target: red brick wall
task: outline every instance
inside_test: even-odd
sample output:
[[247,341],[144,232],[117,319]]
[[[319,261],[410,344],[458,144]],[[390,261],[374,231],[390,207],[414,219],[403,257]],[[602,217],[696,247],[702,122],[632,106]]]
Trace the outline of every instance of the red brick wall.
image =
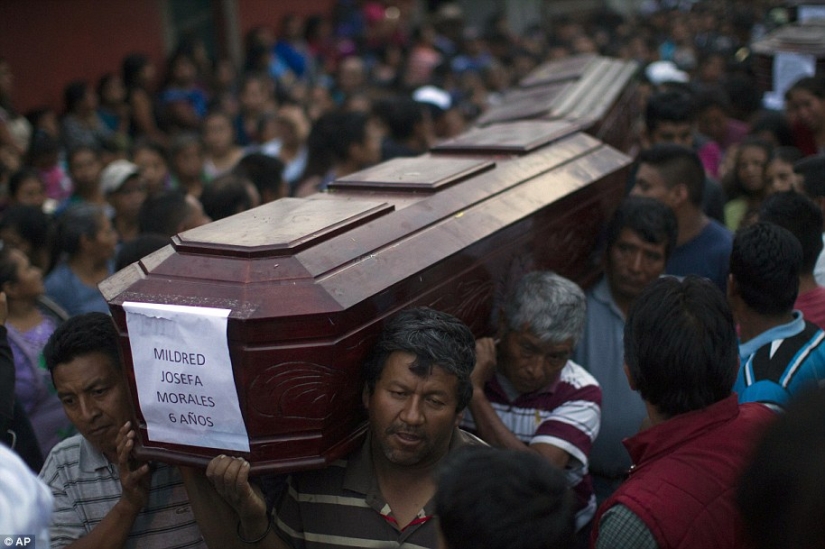
[[[156,63],[160,77],[162,73],[165,48],[161,15],[161,2],[157,0],[0,0],[0,56],[8,60],[15,77],[14,105],[20,113],[46,104],[62,112],[62,91],[66,84],[75,79],[87,79],[94,85],[101,75],[110,71],[119,71],[122,60],[128,53],[139,52],[149,55]],[[331,13],[336,0],[301,0],[296,2],[279,0],[236,0],[240,37],[257,25],[268,25],[277,31],[283,16],[289,13],[304,15]]]
[[146,53],[158,63],[164,58],[164,49],[159,2],[147,0],[1,0],[0,5],[0,55],[8,60],[15,77],[14,105],[21,112],[46,104],[62,110],[62,90],[67,83],[74,79],[87,79],[95,85],[98,78],[107,71],[119,71],[123,56],[133,52]]

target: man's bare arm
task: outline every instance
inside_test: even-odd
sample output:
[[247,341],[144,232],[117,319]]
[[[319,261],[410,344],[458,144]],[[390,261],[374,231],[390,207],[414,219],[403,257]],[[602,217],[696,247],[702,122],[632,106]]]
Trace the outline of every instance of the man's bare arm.
[[[211,461],[205,473],[191,468],[181,468],[185,486],[196,518],[207,546],[213,549],[236,549],[255,547],[265,549],[290,549],[288,545],[276,534],[271,524],[264,499],[259,489],[251,485],[248,480],[249,464],[244,459],[219,456]],[[260,539],[256,544],[247,542]]]
[[552,464],[562,468],[566,467],[571,455],[561,448],[548,444],[527,445],[516,437],[501,420],[484,393],[484,385],[494,375],[496,367],[496,360],[495,341],[490,338],[483,338],[476,341],[476,352],[477,360],[471,377],[473,386],[473,396],[469,406],[479,437],[489,444],[496,447],[535,452],[546,458]]

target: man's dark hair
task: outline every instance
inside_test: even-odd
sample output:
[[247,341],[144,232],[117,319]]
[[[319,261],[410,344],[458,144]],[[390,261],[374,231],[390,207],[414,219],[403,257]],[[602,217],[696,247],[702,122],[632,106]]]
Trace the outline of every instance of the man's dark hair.
[[573,539],[574,525],[574,498],[562,473],[538,454],[485,447],[464,449],[448,457],[438,474],[438,487],[435,497],[435,512],[444,538],[451,549],[562,549],[575,546]]
[[764,433],[742,475],[737,496],[737,502],[745,524],[744,531],[754,549],[794,548],[809,549],[820,547],[825,539],[825,477],[821,468],[825,460],[825,391],[820,388],[793,401],[786,411]]
[[131,240],[123,243],[117,251],[115,263],[115,271],[118,271],[154,252],[170,243],[170,237],[160,234],[144,233]]
[[654,406],[662,414],[669,417],[704,408],[729,396],[737,374],[739,361],[737,339],[732,314],[724,296],[711,281],[694,276],[689,276],[681,281],[674,277],[662,277],[646,287],[630,308],[624,332],[625,362],[635,385],[643,400]]
[[730,273],[734,278],[742,299],[747,306],[758,314],[773,316],[786,313],[792,310],[798,294],[799,278],[803,255],[801,245],[791,232],[775,224],[762,221],[740,230],[735,234],[730,259]]
[[189,215],[189,208],[186,202],[185,194],[178,191],[164,191],[157,194],[148,196],[141,205],[138,216],[139,232],[142,234],[151,233],[163,235],[170,237],[177,234],[178,229]]
[[669,188],[681,182],[686,185],[691,203],[698,207],[702,204],[705,176],[704,168],[696,152],[686,147],[674,144],[658,144],[648,149],[641,151],[638,157],[638,165],[647,164],[658,169]]
[[118,342],[118,334],[112,319],[109,315],[99,312],[90,312],[72,317],[62,324],[52,333],[43,350],[44,359],[47,367],[52,376],[55,368],[60,365],[68,363],[79,357],[95,353],[101,353],[109,359],[111,366],[121,372],[121,360]]
[[694,105],[697,115],[712,107],[716,107],[722,110],[725,114],[729,113],[731,106],[730,96],[719,86],[712,86],[702,90],[696,95]]
[[201,196],[201,202],[205,212],[211,219],[216,221],[247,210],[254,206],[247,187],[248,180],[232,173],[216,177],[209,185],[205,187]]
[[801,245],[802,255],[801,272],[806,275],[813,272],[818,258],[823,248],[822,234],[823,216],[821,209],[808,198],[794,191],[788,191],[773,194],[767,197],[760,208],[759,220],[776,224],[790,231],[797,239]]
[[334,112],[321,116],[323,117],[329,116],[330,129],[336,137],[328,144],[335,160],[340,162],[348,160],[350,155],[350,148],[352,145],[363,144],[366,140],[369,117],[366,113],[349,111],[345,112]]
[[650,133],[656,130],[659,124],[663,122],[680,123],[693,123],[695,119],[695,110],[693,100],[690,94],[680,90],[669,90],[656,93],[650,97],[647,103],[645,113],[645,122],[647,131]]
[[104,209],[100,205],[89,203],[81,203],[70,207],[64,212],[58,221],[55,252],[59,254],[66,253],[70,258],[80,251],[81,238],[84,236],[89,239],[93,239],[100,229],[105,215]]
[[261,153],[252,153],[241,158],[236,166],[233,170],[235,174],[248,179],[254,184],[262,198],[266,196],[278,196],[285,195],[284,183],[282,175],[284,168],[283,162],[277,158]]
[[404,141],[413,135],[415,125],[421,123],[424,119],[424,106],[420,103],[408,97],[393,97],[377,104],[375,109],[386,124],[393,139],[400,141]]
[[611,249],[618,239],[623,229],[627,228],[633,231],[646,242],[652,244],[665,244],[665,257],[669,258],[676,245],[678,229],[675,215],[671,209],[664,204],[652,198],[637,196],[628,196],[618,207],[606,228],[607,242],[607,250]]
[[415,355],[416,359],[410,367],[411,371],[421,378],[429,375],[433,367],[438,366],[448,373],[457,377],[457,411],[463,410],[468,404],[472,396],[472,386],[470,377],[475,361],[475,339],[469,328],[459,319],[449,314],[424,307],[403,310],[388,322],[370,357],[365,364],[363,374],[367,389],[372,393],[377,382],[380,378],[389,356],[394,352],[399,351]]

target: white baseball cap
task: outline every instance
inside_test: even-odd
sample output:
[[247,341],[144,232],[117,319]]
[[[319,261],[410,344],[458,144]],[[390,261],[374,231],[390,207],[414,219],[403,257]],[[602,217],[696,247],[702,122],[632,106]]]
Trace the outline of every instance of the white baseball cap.
[[125,182],[130,178],[134,176],[139,175],[140,171],[137,165],[127,160],[122,159],[113,161],[102,170],[100,178],[102,191],[106,194],[110,194],[118,191]]

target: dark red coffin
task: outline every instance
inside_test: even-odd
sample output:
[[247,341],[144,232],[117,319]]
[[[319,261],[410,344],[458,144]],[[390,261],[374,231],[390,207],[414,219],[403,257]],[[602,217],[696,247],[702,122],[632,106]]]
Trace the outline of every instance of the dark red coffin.
[[366,428],[360,402],[359,368],[387,318],[405,307],[425,305],[458,315],[480,336],[491,333],[490,318],[494,304],[512,282],[530,269],[552,269],[587,286],[599,273],[591,254],[604,223],[623,194],[630,158],[563,121],[525,121],[477,129],[418,158],[397,159],[336,181],[329,192],[304,199],[284,199],[175,236],[172,244],[117,273],[100,285],[121,334],[127,373],[140,424],[138,455],[173,463],[202,465],[223,451],[149,441],[135,383],[123,303],[127,301],[229,308],[228,335],[232,368],[251,449],[247,456],[256,472],[290,471],[324,466],[354,448]]
[[479,117],[477,125],[484,126],[495,123],[529,119],[562,120],[575,124],[589,134],[620,150],[627,152],[632,147],[630,130],[639,115],[639,108],[634,77],[639,67],[636,63],[589,54],[580,54],[561,60],[548,62],[538,67],[520,82],[518,87],[507,92],[500,105],[490,109]]

